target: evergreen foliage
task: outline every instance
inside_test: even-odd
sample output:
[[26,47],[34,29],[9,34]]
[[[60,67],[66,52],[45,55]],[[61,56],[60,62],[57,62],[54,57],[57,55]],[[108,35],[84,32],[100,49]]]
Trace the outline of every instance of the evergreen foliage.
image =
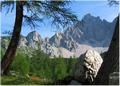
[[11,66],[11,70],[13,70],[17,72],[21,75],[27,75],[29,73],[30,65],[29,66],[30,62],[28,61],[30,61],[26,54],[20,53],[18,52],[14,61],[13,62]]
[[[73,59],[72,57],[68,58],[60,57],[62,56],[51,58],[46,54],[42,51],[41,51],[40,47],[38,50],[35,50],[29,47],[20,47],[22,48],[18,48],[17,51],[15,58],[15,59],[12,64],[10,68],[10,72],[11,71],[15,72],[16,76],[20,76],[25,77],[29,75],[30,76],[37,76],[43,78],[52,79],[54,82],[54,80],[63,79],[63,78],[72,74],[72,70],[73,66],[74,65],[76,61],[75,56]],[[1,60],[4,54],[6,49],[2,48],[1,49]]]
[[[18,49],[17,52],[15,59],[12,64],[10,70],[10,71],[14,71],[16,75],[16,77],[17,75],[19,80],[19,77],[24,77],[28,76],[31,77],[33,76],[40,77],[40,78],[49,80],[53,82],[57,80],[59,80],[71,75],[72,73],[72,69],[76,61],[76,58],[64,58],[60,56],[58,57],[51,58],[40,49],[36,50],[34,50],[31,52],[31,56],[30,56],[20,49]],[[1,49],[2,52],[0,53],[3,53],[2,55],[4,55],[5,50]],[[2,80],[4,80],[3,77]]]

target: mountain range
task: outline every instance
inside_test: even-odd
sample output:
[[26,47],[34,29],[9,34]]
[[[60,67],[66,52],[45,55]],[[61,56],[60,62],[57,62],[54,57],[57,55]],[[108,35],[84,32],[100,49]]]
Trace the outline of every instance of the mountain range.
[[64,32],[59,32],[54,35],[50,38],[48,38],[42,39],[39,33],[35,31],[30,32],[26,37],[22,36],[21,36],[19,44],[19,47],[30,47],[34,49],[38,49],[41,48],[41,50],[52,57],[55,56],[62,56],[67,58],[70,57],[74,57],[72,56],[78,57],[82,54],[87,50],[90,49],[94,49],[98,51],[99,53],[107,51],[108,48],[111,40],[112,38],[113,33],[116,21],[116,19],[113,20],[113,22],[108,22],[105,20],[100,19],[100,17],[95,17],[90,14],[86,14],[82,19],[83,20],[79,21],[72,27],[67,28]]

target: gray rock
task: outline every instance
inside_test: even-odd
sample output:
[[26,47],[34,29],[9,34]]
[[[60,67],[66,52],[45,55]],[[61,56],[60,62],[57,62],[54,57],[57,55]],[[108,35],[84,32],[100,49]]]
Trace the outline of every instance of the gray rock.
[[94,79],[96,76],[98,72],[99,68],[100,68],[103,61],[103,60],[99,54],[99,53],[94,50],[87,50],[85,54],[83,54],[79,57],[78,61],[75,66],[73,70],[73,75],[75,79],[83,83],[87,81],[86,80],[90,82],[90,83],[94,81]]

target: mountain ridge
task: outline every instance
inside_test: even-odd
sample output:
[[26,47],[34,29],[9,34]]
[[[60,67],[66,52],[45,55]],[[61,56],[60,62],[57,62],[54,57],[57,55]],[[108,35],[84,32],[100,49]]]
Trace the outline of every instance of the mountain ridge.
[[[82,20],[77,23],[72,27],[70,27],[63,32],[61,33],[57,33],[50,38],[48,38],[42,39],[39,33],[35,31],[30,32],[26,37],[23,36],[20,38],[19,47],[30,47],[34,49],[38,49],[40,48],[47,54],[54,57],[55,56],[57,56],[62,55],[62,56],[67,58],[73,56],[74,56],[78,57],[87,50],[90,49],[94,49],[98,51],[100,53],[106,51],[107,51],[107,47],[108,47],[112,38],[112,36],[116,20],[114,19],[112,23],[105,21],[107,20],[101,20],[100,17],[95,17],[90,14],[86,14],[83,18]],[[81,23],[82,21],[83,23],[83,24]]]
[[[75,25],[74,26],[67,29],[63,32],[63,36],[64,34],[63,40],[65,36],[65,38],[69,39],[67,40],[72,40],[80,44],[84,44],[89,45],[95,47],[108,47],[111,40],[115,24],[116,20],[115,22],[116,19],[112,20],[114,21],[110,23],[105,20],[101,20],[100,17],[96,17],[89,15],[91,14],[86,14],[81,21],[80,21]],[[55,38],[55,35],[51,37],[50,40],[51,42],[50,43],[55,45],[55,41],[52,39]]]

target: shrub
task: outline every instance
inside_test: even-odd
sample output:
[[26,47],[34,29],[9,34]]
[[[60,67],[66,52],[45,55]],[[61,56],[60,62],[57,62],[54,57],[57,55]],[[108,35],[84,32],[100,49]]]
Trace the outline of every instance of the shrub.
[[44,53],[42,52],[44,51],[39,50],[35,50],[32,55],[30,66],[30,72],[43,78],[51,78],[52,74],[51,76],[52,72],[51,74],[50,63],[50,59],[48,55]]
[[41,78],[49,79],[54,81],[55,80],[61,79],[72,74],[72,70],[73,66],[76,61],[76,58],[66,58],[60,57],[50,58],[49,56],[39,49],[40,50],[35,50],[32,52],[31,53],[31,57],[28,56],[30,55],[25,54],[22,51],[18,50],[15,58],[12,64],[11,69],[12,70],[16,71],[17,72],[21,75],[24,75],[29,74],[31,77],[31,75],[40,77]]
[[54,72],[55,79],[58,79],[56,80],[61,79],[68,75],[67,70],[67,65],[64,58],[62,57],[58,57],[60,58],[56,58],[56,62]]
[[29,68],[30,64],[29,59],[26,54],[22,53],[19,52],[19,54],[18,52],[11,66],[11,70],[13,70],[17,72],[19,72],[19,74],[24,75],[28,74],[29,72]]

